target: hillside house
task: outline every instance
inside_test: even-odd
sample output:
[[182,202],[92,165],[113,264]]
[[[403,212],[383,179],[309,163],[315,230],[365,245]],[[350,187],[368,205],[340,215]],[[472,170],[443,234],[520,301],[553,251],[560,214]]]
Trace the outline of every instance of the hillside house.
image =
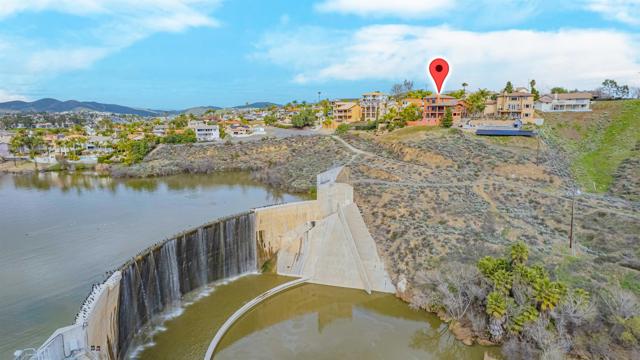
[[496,99],[496,111],[495,116],[501,118],[526,120],[527,119],[533,119],[534,111],[534,95],[524,88],[518,88],[517,91],[510,93],[503,93],[498,95]]
[[591,111],[590,107],[593,96],[590,92],[573,92],[575,93],[555,94],[548,94],[541,97],[535,104],[535,109],[544,112],[586,112]]
[[220,139],[220,134],[218,125],[209,125],[202,121],[189,121],[188,128],[193,130],[196,136],[196,140],[200,142],[209,141],[215,141]]
[[362,119],[365,121],[374,121],[378,119],[383,116],[386,112],[386,107],[388,100],[388,96],[385,94],[377,91],[375,92],[365,93],[360,101],[360,105],[362,113]]
[[332,107],[333,121],[329,127],[334,128],[342,124],[347,124],[356,122],[361,121],[362,117],[362,108],[357,102],[353,101],[343,102],[345,101],[334,101]]
[[450,108],[454,122],[459,122],[462,118],[466,116],[466,110],[467,106],[466,102],[447,95],[432,95],[424,98],[422,107],[423,111],[423,115],[422,120],[418,121],[410,122],[406,125],[411,126],[416,126],[420,125],[427,126],[439,126],[447,110]]

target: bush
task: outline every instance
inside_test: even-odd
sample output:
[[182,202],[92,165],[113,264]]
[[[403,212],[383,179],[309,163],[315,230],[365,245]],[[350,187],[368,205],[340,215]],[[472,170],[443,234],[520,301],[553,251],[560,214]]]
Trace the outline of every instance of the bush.
[[343,134],[347,133],[350,128],[351,127],[347,124],[341,124],[336,128],[335,133],[341,135],[339,134]]

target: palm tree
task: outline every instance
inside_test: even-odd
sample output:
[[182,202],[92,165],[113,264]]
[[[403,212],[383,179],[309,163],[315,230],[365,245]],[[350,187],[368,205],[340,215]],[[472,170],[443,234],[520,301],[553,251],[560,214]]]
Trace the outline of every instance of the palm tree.
[[468,85],[468,83],[464,82],[462,84],[463,89],[463,93],[466,93],[466,88]]

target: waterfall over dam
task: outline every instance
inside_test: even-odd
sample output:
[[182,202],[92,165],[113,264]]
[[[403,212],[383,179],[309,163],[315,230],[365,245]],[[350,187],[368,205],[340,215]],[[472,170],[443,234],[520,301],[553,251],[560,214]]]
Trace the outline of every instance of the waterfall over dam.
[[353,189],[348,183],[349,169],[339,167],[318,175],[318,199],[254,209],[248,212],[224,218],[177,235],[143,251],[119,268],[103,283],[95,286],[83,305],[73,325],[56,330],[34,355],[22,359],[52,360],[93,358],[98,359],[120,360],[126,358],[131,351],[133,340],[161,313],[179,305],[184,295],[213,282],[255,271],[268,261],[276,265],[278,274],[298,277],[312,283],[390,293],[395,293],[395,289],[357,206],[353,201]]
[[163,243],[144,252],[122,267],[118,313],[118,345],[117,350],[118,358],[122,359],[130,351],[129,347],[134,336],[156,315],[170,307],[177,305],[183,295],[218,280],[256,271],[256,249],[253,212],[220,220],[181,234]]

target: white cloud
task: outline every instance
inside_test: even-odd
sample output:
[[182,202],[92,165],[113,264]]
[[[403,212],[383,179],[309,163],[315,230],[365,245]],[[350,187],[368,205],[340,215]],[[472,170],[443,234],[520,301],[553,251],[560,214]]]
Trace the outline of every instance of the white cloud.
[[[406,19],[438,18],[451,23],[460,23],[487,26],[496,26],[519,23],[540,11],[547,5],[541,0],[410,0],[324,0],[314,6],[320,12],[378,18],[388,16]],[[563,5],[554,4],[554,10]]]
[[29,99],[26,97],[21,95],[15,94],[3,89],[0,89],[0,102],[14,101],[18,100],[22,101],[26,101]]
[[316,5],[317,10],[323,12],[335,12],[345,14],[355,14],[361,16],[374,16],[391,15],[406,18],[412,18],[430,16],[435,17],[440,11],[450,9],[455,6],[456,1],[452,0],[434,0],[430,1],[420,0],[396,0],[392,1],[386,0],[327,0]]
[[433,27],[398,25],[373,25],[348,33],[304,28],[288,33],[273,33],[266,36],[259,46],[257,56],[294,70],[294,81],[302,83],[336,80],[384,80],[395,81],[407,78],[423,83],[427,82],[426,62],[435,55],[448,57],[452,68],[449,84],[470,83],[473,88],[479,87],[500,88],[508,80],[523,86],[533,77],[540,86],[562,86],[584,88],[595,87],[607,77],[638,86],[638,72],[640,68],[640,39],[635,35],[614,31],[589,29],[549,31],[513,30],[485,32],[475,32],[459,30],[447,27]]
[[640,0],[586,0],[587,9],[601,14],[606,18],[611,19],[632,25],[640,25]]
[[209,15],[223,0],[138,0],[134,1],[122,0],[2,0],[0,7],[0,25],[3,19],[31,12],[55,12],[90,18],[90,25],[84,29],[71,28],[66,33],[64,28],[57,30],[56,34],[64,34],[48,37],[46,33],[41,38],[18,36],[0,30],[0,45],[3,55],[0,59],[0,85],[25,91],[38,82],[64,72],[89,68],[96,62],[137,42],[159,32],[180,32],[195,27],[215,27],[220,23]]

